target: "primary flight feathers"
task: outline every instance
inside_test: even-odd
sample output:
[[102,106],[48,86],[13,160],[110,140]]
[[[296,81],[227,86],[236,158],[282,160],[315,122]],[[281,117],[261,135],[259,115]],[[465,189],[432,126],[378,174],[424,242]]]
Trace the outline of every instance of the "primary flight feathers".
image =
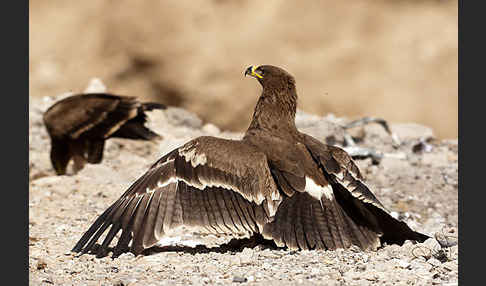
[[86,162],[94,164],[100,163],[102,159],[105,140],[114,137],[145,140],[150,140],[160,136],[144,126],[146,119],[145,111],[156,109],[165,109],[164,105],[156,103],[141,103],[135,97],[121,96],[102,93],[89,93],[70,96],[57,102],[46,111],[43,116],[44,123],[51,139],[51,151],[50,156],[53,167],[58,175],[63,175],[71,158],[75,161],[75,171],[79,171]]
[[95,250],[98,256],[106,255],[115,236],[121,231],[121,235],[113,249],[114,256],[128,250],[136,254],[153,246],[163,237],[180,226],[192,227],[209,232],[231,234],[237,233],[260,234],[266,239],[272,240],[279,246],[285,246],[291,249],[336,249],[356,245],[363,249],[376,249],[384,242],[402,244],[405,240],[424,241],[428,236],[411,230],[405,223],[393,218],[366,186],[358,169],[348,154],[340,148],[326,145],[308,135],[299,132],[294,124],[297,98],[294,78],[281,68],[265,65],[257,68],[249,67],[244,74],[255,77],[264,88],[255,108],[252,121],[242,140],[229,140],[212,137],[199,137],[172,151],[161,158],[97,219],[74,247],[72,251],[85,253],[91,251],[98,240],[109,229],[100,246]]

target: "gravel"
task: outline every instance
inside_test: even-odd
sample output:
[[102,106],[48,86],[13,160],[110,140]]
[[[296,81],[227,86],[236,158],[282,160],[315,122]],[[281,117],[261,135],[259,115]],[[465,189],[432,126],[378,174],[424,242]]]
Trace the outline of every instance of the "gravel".
[[[76,256],[69,251],[96,217],[124,192],[153,162],[168,151],[197,136],[207,135],[239,139],[243,134],[222,131],[215,125],[204,122],[194,114],[180,108],[170,108],[164,111],[154,111],[149,114],[149,126],[165,138],[156,142],[142,142],[111,138],[106,145],[103,163],[96,165],[88,165],[75,176],[70,170],[66,176],[56,176],[49,162],[50,141],[42,122],[42,112],[60,98],[29,98],[29,279],[31,285],[263,285],[398,285],[458,285],[457,229],[458,221],[458,140],[436,140],[430,128],[412,123],[390,125],[400,138],[402,144],[397,148],[392,147],[392,139],[380,126],[372,124],[358,130],[360,146],[371,147],[383,153],[384,157],[379,164],[373,164],[371,159],[356,160],[370,187],[386,207],[416,230],[438,238],[432,238],[420,244],[386,245],[376,252],[364,251],[354,248],[332,251],[290,251],[258,246],[240,250],[217,247],[233,238],[191,233],[183,233],[164,242],[175,246],[162,248],[148,255],[135,257],[132,253],[125,253],[115,259],[108,257],[98,259],[91,255]],[[298,128],[322,141],[332,140],[337,143],[342,143],[342,124],[349,120],[331,115],[320,117],[299,111],[297,117]],[[427,148],[413,148],[421,142],[427,142]]]

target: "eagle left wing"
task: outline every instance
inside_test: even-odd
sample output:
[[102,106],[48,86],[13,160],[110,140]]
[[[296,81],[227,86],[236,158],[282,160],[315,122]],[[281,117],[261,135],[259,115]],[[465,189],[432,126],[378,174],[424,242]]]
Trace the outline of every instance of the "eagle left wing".
[[337,201],[347,214],[354,220],[380,234],[382,242],[401,244],[406,240],[411,240],[424,242],[429,236],[411,230],[407,224],[391,216],[389,212],[375,196],[366,185],[362,176],[358,168],[350,156],[341,148],[324,144],[309,135],[303,134],[304,143],[312,156],[330,182]]

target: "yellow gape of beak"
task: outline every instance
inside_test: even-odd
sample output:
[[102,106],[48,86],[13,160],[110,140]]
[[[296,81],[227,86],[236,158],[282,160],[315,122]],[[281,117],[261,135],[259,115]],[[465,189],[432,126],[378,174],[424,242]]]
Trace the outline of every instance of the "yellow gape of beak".
[[251,66],[247,68],[245,72],[245,76],[248,75],[258,78],[262,79],[263,77],[263,76],[256,72],[254,71],[256,70],[255,66]]

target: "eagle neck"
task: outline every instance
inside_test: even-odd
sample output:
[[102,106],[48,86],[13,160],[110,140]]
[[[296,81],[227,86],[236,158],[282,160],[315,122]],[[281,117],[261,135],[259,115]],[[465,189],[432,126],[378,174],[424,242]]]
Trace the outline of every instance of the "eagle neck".
[[272,133],[293,133],[297,132],[295,124],[295,119],[297,100],[297,93],[294,85],[292,85],[284,89],[276,89],[264,88],[255,108],[252,121],[248,129],[247,133],[252,130],[260,130]]

